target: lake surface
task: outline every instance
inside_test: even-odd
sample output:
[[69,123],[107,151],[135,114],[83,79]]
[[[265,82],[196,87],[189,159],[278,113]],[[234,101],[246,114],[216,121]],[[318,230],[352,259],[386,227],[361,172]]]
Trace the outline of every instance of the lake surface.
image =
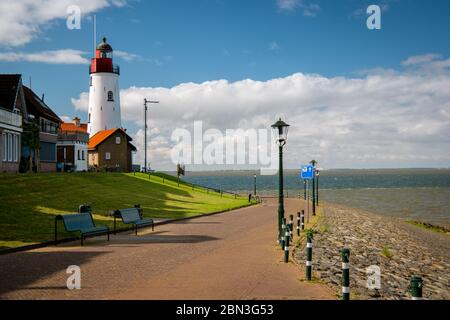
[[[450,169],[378,169],[376,170],[328,170],[320,172],[319,181],[319,200],[337,203],[378,213],[410,220],[419,220],[450,227]],[[216,171],[214,172],[188,172],[184,179],[186,181],[215,188],[242,193],[252,193],[254,185],[253,171]],[[303,183],[297,170],[286,170],[284,175],[285,191],[290,196],[303,196]],[[257,174],[257,194],[276,196],[278,188],[278,176],[261,176]]]

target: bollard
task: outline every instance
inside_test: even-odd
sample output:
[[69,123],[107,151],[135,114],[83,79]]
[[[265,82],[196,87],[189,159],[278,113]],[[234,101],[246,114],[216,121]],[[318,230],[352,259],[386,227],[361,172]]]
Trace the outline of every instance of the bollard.
[[312,275],[312,246],[313,248],[312,240],[313,236],[311,232],[308,232],[307,235],[307,240],[306,253],[307,257],[306,262],[306,279],[309,281],[311,281]]
[[285,241],[282,235],[281,238],[279,241],[280,245],[282,250],[284,250],[285,245]]
[[350,262],[349,264],[350,249],[346,248],[345,248],[341,250],[342,266],[342,299],[345,300],[350,300],[350,286],[349,288],[350,282],[349,274]]
[[285,247],[289,247],[290,245],[290,234],[289,225],[286,225],[285,240]]
[[414,300],[422,300],[422,295],[423,281],[421,277],[417,276],[413,276],[410,281],[410,285],[412,297],[411,299]]
[[297,236],[300,236],[300,212],[297,212],[297,226],[296,228],[297,232]]
[[301,217],[301,230],[304,230],[305,227],[304,220],[305,219],[304,210],[302,210]]
[[286,230],[284,234],[284,245],[285,249],[287,246],[289,249],[289,242],[290,238],[289,233],[289,226],[290,225],[286,224]]
[[284,262],[287,263],[289,262],[289,236],[287,231],[285,237],[284,243],[285,241],[284,252]]
[[292,243],[293,239],[293,216],[292,214],[288,217],[290,217],[290,223],[289,221],[290,229],[290,240]]
[[280,234],[281,239],[279,239],[280,245],[282,250],[284,250],[284,245],[285,247],[284,241],[284,237],[286,230],[286,220],[284,217],[282,220],[282,231],[281,236]]

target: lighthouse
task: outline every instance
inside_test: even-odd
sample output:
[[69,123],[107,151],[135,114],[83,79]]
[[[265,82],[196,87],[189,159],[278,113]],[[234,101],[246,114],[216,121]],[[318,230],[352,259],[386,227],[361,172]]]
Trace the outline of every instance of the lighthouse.
[[88,126],[88,130],[91,137],[101,131],[116,128],[121,128],[120,91],[118,82],[120,71],[119,66],[113,64],[113,50],[104,37],[102,41],[97,47],[95,57],[91,59],[91,64],[89,69],[90,77],[89,103]]

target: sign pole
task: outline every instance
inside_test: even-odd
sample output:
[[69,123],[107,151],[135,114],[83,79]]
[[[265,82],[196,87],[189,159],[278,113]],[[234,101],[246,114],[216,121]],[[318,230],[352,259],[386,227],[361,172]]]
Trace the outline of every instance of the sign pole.
[[309,223],[309,188],[308,184],[309,184],[308,182],[310,181],[306,180],[306,188],[307,192],[306,201],[306,209],[307,219],[307,223]]

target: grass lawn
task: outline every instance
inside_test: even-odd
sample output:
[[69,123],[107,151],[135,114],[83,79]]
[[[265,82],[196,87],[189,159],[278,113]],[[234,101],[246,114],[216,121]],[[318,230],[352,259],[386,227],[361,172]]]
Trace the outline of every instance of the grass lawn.
[[90,204],[93,208],[95,223],[113,226],[113,219],[107,215],[112,210],[131,207],[135,204],[140,204],[144,211],[144,216],[155,218],[178,218],[187,217],[231,209],[248,205],[247,199],[239,198],[235,199],[233,195],[220,194],[202,189],[194,188],[181,182],[179,188],[176,181],[164,175],[152,175],[149,180],[149,175],[138,173],[134,174],[106,173],[76,173],[64,174],[53,173],[21,175],[0,174],[0,249],[53,240],[54,218],[56,214],[76,212],[79,204]]

